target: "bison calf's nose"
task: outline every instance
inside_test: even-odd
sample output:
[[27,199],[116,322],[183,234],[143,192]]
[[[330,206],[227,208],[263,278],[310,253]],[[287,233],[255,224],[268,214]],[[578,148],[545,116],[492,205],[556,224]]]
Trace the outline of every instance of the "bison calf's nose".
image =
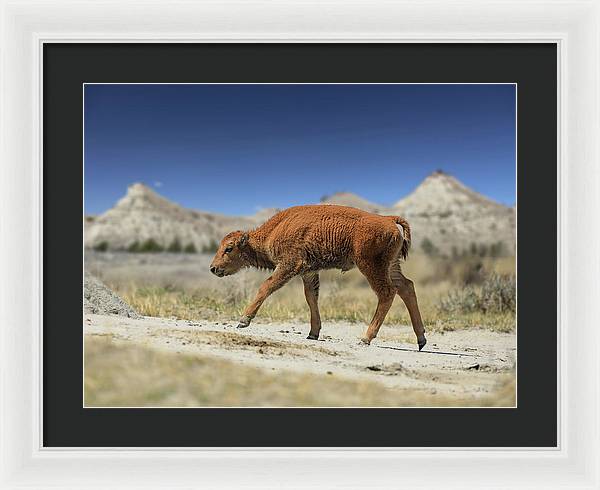
[[215,266],[211,266],[210,268],[210,272],[214,274],[216,274],[217,268]]

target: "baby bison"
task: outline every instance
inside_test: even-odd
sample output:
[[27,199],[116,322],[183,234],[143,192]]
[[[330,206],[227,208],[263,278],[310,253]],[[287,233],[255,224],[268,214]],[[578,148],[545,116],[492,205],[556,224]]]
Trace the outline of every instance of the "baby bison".
[[361,340],[367,345],[375,338],[392,304],[396,293],[402,298],[408,310],[420,351],[426,343],[425,332],[418,306],[413,283],[401,273],[400,258],[406,258],[410,245],[410,227],[402,217],[376,215],[351,207],[332,205],[307,205],[294,207],[279,212],[258,228],[249,232],[234,231],[224,237],[210,266],[210,271],[220,277],[234,274],[244,267],[253,267],[273,270],[273,274],[262,283],[254,300],[246,309],[237,328],[247,328],[266,298],[296,276],[301,275],[304,285],[304,290],[311,314],[311,326],[308,339],[317,340],[322,326],[318,306],[319,278],[318,271],[325,269],[339,269],[345,272],[356,266],[367,279],[378,298],[378,304],[372,320]]

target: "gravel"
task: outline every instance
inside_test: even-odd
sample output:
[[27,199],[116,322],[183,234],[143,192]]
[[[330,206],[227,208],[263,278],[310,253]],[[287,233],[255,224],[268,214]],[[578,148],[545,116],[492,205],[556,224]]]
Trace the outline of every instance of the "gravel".
[[106,315],[108,314],[117,315],[130,318],[140,318],[140,315],[129,305],[94,276],[86,272],[84,280],[84,307],[85,313]]

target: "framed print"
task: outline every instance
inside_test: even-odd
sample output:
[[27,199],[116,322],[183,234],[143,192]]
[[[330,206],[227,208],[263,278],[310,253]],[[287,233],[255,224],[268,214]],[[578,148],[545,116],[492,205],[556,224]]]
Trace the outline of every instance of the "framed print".
[[7,486],[76,486],[223,487],[292,485],[299,487],[394,486],[400,478],[407,486],[598,488],[598,406],[596,253],[598,89],[598,7],[587,3],[468,4],[461,15],[447,3],[424,5],[354,5],[285,3],[260,12],[260,5],[175,4],[172,8],[132,2],[107,7],[53,3],[38,8],[6,2],[3,6],[3,195],[2,298],[3,349],[2,474]]

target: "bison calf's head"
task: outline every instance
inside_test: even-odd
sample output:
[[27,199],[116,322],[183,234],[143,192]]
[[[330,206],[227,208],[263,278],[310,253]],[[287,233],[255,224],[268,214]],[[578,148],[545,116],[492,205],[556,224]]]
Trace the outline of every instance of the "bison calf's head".
[[235,274],[246,265],[243,256],[243,250],[247,243],[248,239],[248,234],[241,231],[234,231],[225,236],[222,240],[210,266],[210,271],[219,277]]

